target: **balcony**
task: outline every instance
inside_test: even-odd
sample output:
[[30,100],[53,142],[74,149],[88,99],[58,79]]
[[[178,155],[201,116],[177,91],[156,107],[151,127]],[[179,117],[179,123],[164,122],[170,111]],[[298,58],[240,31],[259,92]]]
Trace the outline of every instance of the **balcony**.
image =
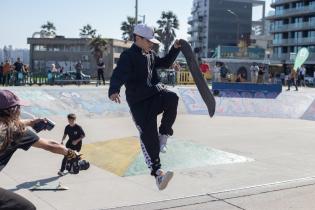
[[273,26],[271,30],[272,33],[279,32],[291,31],[308,30],[315,29],[315,22],[305,22],[303,23],[286,24],[275,26]]
[[[281,61],[283,60],[290,61],[290,59],[293,63],[293,58],[295,57],[290,54],[292,53],[283,53],[279,54],[273,54],[272,58],[270,59],[273,60]],[[315,61],[315,53],[313,53],[311,52],[306,62],[307,63],[314,63]]]
[[280,5],[287,3],[296,2],[302,1],[300,0],[272,0],[271,5],[271,7],[275,8],[273,7]]
[[279,19],[288,17],[301,15],[306,14],[315,13],[315,5],[308,5],[310,6],[306,6],[298,8],[293,8],[281,10],[276,10],[275,15],[269,16],[268,15],[267,19],[271,19],[271,20],[275,19]]
[[308,45],[314,45],[315,43],[315,37],[309,37],[305,38],[293,38],[285,39],[273,40],[273,46],[292,46],[301,45],[299,46]]

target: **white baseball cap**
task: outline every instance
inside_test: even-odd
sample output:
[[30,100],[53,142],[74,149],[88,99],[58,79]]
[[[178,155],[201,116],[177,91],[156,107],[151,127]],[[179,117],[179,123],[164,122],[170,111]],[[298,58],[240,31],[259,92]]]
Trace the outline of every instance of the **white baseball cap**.
[[158,44],[160,44],[160,40],[159,42],[158,40],[154,38],[154,32],[152,27],[150,27],[145,24],[138,24],[134,27],[134,31],[133,33],[142,37],[148,40],[153,43]]

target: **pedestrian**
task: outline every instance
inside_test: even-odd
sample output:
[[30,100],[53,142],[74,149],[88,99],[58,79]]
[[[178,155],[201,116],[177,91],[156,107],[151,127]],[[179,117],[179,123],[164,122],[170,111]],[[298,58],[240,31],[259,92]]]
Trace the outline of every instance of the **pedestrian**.
[[24,64],[21,61],[19,57],[18,57],[16,62],[13,65],[14,69],[15,85],[20,85],[20,84],[24,77],[24,72],[25,72],[24,68]]
[[1,62],[0,67],[0,85],[3,84],[3,68],[4,64],[5,63]]
[[[56,142],[42,138],[29,129],[29,127],[33,127],[44,119],[20,120],[20,107],[23,103],[14,93],[8,90],[0,90],[0,171],[7,165],[10,159],[17,150],[18,149],[28,150],[31,146],[39,148],[58,154],[64,155],[69,160],[74,160],[78,158],[78,154],[72,150]],[[0,209],[25,210],[34,210],[37,208],[31,202],[19,195],[11,191],[0,188]]]
[[[166,145],[168,137],[174,134],[172,127],[176,119],[178,102],[178,97],[175,93],[168,90],[159,81],[157,72],[157,68],[170,68],[180,51],[180,45],[177,39],[168,53],[162,58],[158,57],[152,49],[154,45],[160,43],[154,36],[154,32],[152,28],[144,24],[137,24],[134,29],[134,42],[132,46],[121,54],[118,62],[110,81],[109,98],[116,103],[120,103],[120,89],[123,84],[126,88],[126,98],[133,118],[140,133],[140,141],[145,160],[148,166],[151,171],[151,175],[155,177],[157,186],[159,190],[164,190],[173,176],[173,171],[164,172],[161,167],[159,152],[166,152]],[[158,132],[157,125],[157,116],[163,112],[161,123]]]
[[251,82],[253,83],[257,83],[259,68],[258,64],[256,63],[252,63],[251,68],[250,66],[251,78]]
[[101,77],[104,85],[105,85],[104,73],[105,67],[105,63],[104,63],[102,58],[99,58],[97,65],[97,70],[98,78],[97,85],[100,85],[101,81]]
[[228,82],[228,74],[229,72],[225,64],[223,63],[222,62],[220,69],[220,81],[224,82]]
[[304,87],[306,86],[305,82],[305,78],[306,70],[304,65],[302,65],[299,69],[299,75],[300,79],[299,77],[300,85]]
[[264,76],[265,70],[264,72],[264,67],[262,64],[259,68],[258,73],[257,83],[263,83],[264,81]]
[[79,62],[75,65],[76,75],[76,80],[81,80],[82,78],[82,74],[81,76],[83,69],[83,65],[81,61],[77,61]]
[[49,72],[50,76],[48,77],[49,79],[50,84],[53,85],[54,85],[55,81],[58,71],[58,69],[57,69],[55,64],[51,64],[51,68]]
[[11,64],[10,64],[9,60],[6,60],[3,66],[3,80],[2,82],[3,86],[7,85],[9,84],[9,80],[11,68]]
[[297,73],[295,69],[293,67],[291,70],[291,74],[290,72],[288,83],[288,87],[287,91],[290,91],[290,86],[294,85],[296,89],[294,90],[297,91],[298,91],[297,80]]
[[[76,115],[72,113],[70,114],[68,114],[67,118],[69,124],[65,127],[64,134],[62,138],[61,144],[64,144],[64,141],[67,136],[69,137],[69,138],[66,143],[66,148],[68,148],[75,151],[80,152],[82,145],[82,140],[85,136],[85,133],[80,125],[76,124]],[[66,167],[67,159],[68,158],[64,158],[62,161],[62,164],[60,170],[58,171],[58,175],[62,176],[65,175],[64,171]]]
[[216,62],[215,65],[213,73],[214,73],[214,82],[221,82],[220,72],[221,68],[221,66],[219,62]]

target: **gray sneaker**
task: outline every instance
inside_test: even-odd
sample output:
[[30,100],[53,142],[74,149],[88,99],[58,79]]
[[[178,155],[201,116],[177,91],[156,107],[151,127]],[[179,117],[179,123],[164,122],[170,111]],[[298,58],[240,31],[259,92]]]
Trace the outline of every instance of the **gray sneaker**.
[[157,172],[157,174],[159,174],[156,178],[156,183],[159,190],[164,190],[167,186],[169,182],[172,178],[174,174],[172,171],[167,171],[165,174],[160,168]]
[[66,174],[64,172],[60,171],[58,171],[58,175],[60,176],[64,176]]
[[169,137],[169,135],[161,134],[159,134],[160,151],[160,152],[165,153],[166,153],[167,149],[167,141]]

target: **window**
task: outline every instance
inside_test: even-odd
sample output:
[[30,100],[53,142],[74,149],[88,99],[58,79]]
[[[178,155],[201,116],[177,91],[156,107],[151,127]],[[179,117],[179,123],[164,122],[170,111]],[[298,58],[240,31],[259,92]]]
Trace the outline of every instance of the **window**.
[[47,51],[47,47],[43,45],[34,45],[34,51]]

